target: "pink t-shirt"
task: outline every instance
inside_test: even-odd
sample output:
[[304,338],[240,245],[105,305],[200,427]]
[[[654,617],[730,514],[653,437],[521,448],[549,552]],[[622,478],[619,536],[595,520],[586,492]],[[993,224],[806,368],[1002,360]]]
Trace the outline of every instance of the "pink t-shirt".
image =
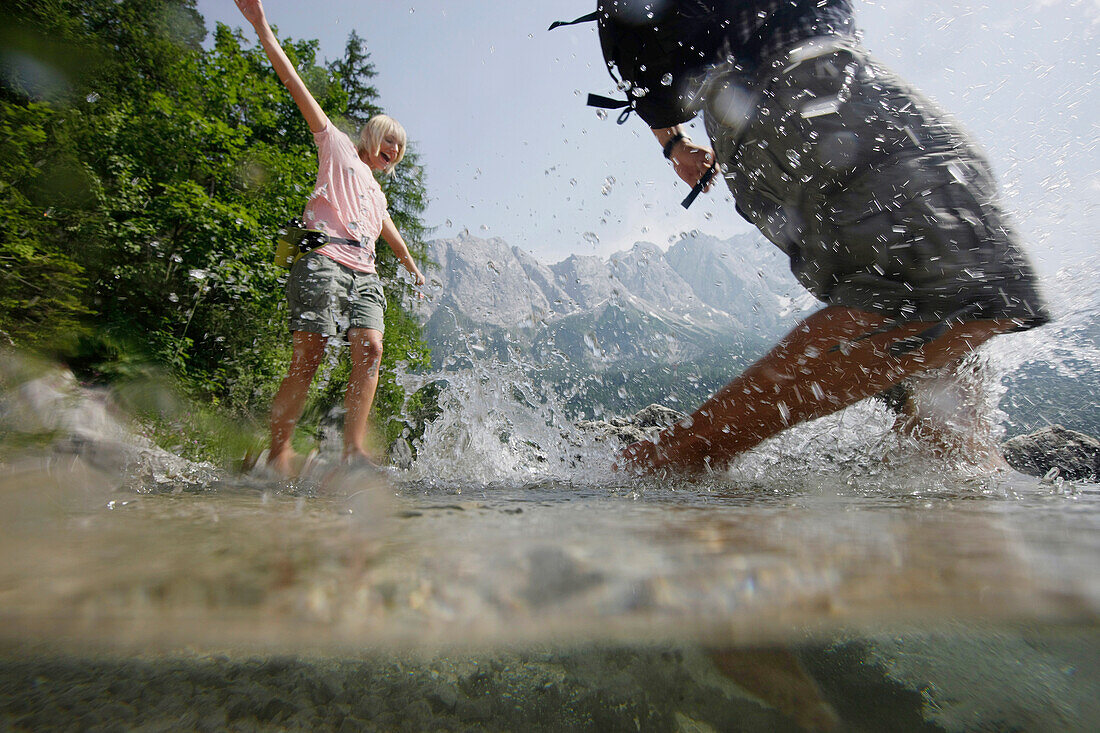
[[323,130],[313,134],[318,147],[319,168],[315,189],[306,206],[303,218],[308,228],[321,230],[331,236],[361,241],[362,247],[330,243],[320,248],[319,252],[355,270],[370,273],[375,273],[375,242],[380,234],[387,207],[387,200],[371,170],[359,157],[355,146],[347,135],[339,131],[329,122]]

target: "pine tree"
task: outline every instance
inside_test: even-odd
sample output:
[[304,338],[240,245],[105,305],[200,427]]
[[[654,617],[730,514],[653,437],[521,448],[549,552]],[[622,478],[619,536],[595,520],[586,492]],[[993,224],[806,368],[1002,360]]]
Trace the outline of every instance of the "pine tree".
[[370,54],[365,51],[365,41],[353,29],[348,36],[343,57],[332,62],[328,66],[329,70],[338,76],[344,89],[348,96],[348,100],[345,115],[359,129],[373,116],[379,114],[382,110],[376,103],[379,91],[369,82],[377,75],[374,66],[370,61]]

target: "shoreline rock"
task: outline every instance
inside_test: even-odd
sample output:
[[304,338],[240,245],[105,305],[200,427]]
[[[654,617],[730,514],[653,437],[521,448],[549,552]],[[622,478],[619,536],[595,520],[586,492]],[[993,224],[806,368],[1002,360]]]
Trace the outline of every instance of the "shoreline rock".
[[1096,481],[1100,474],[1100,441],[1093,437],[1058,425],[1050,425],[1028,434],[1015,437],[1002,443],[1002,451],[1007,462],[1016,470],[1031,475],[1054,479],[1060,477],[1069,481]]
[[621,417],[613,417],[609,419],[578,421],[575,426],[582,431],[606,435],[618,439],[624,446],[644,440],[652,440],[659,431],[685,418],[686,414],[662,405],[653,403],[629,416]]
[[13,469],[12,460],[24,468],[32,464],[58,458],[68,458],[109,479],[115,489],[139,492],[177,491],[184,485],[201,490],[220,480],[223,472],[211,463],[191,461],[161,448],[144,436],[115,403],[110,390],[81,386],[72,373],[60,367],[38,368],[9,355],[2,373],[4,390],[0,395],[0,431],[11,444],[22,447],[6,457],[0,465],[9,472]]

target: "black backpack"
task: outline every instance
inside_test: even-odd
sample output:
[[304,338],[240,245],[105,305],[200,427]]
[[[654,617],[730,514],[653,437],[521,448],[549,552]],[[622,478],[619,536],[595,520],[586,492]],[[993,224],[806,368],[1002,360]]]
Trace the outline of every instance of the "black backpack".
[[627,100],[618,100],[594,94],[588,96],[588,105],[608,109],[625,109],[617,121],[623,125],[631,112],[647,104],[646,98],[652,95],[665,103],[673,93],[671,80],[678,80],[684,73],[709,63],[721,39],[718,13],[713,5],[703,0],[682,0],[664,5],[633,0],[599,0],[597,11],[571,21],[551,24],[550,30],[562,26],[594,21],[598,22],[600,43],[609,72],[620,88],[627,93]]
[[[730,60],[750,74],[759,61],[759,55],[775,31],[796,22],[799,17],[826,7],[847,5],[847,0],[791,0],[778,6],[759,24],[751,38],[724,48],[730,59],[719,59],[720,53],[727,41],[727,29],[735,20],[734,5],[742,14],[751,0],[607,0],[599,0],[596,11],[573,21],[553,23],[550,28],[597,20],[603,54],[611,75],[629,97],[624,101],[589,94],[588,105],[610,109],[626,108],[618,121],[624,123],[632,110],[644,110],[648,104],[678,103],[686,109],[695,108],[689,93],[683,97],[686,78],[718,60]],[[651,94],[655,97],[653,102],[646,101]]]

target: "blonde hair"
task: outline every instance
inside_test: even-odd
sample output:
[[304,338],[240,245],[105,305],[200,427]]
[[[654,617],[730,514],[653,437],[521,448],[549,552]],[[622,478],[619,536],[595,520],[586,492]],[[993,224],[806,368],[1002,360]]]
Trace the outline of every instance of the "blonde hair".
[[383,171],[388,174],[392,172],[394,168],[403,158],[407,142],[407,134],[403,127],[395,119],[383,114],[379,114],[370,118],[360,131],[360,137],[358,146],[359,152],[369,152],[373,157],[378,155],[383,141],[387,135],[393,135],[398,139],[399,149],[396,157]]

